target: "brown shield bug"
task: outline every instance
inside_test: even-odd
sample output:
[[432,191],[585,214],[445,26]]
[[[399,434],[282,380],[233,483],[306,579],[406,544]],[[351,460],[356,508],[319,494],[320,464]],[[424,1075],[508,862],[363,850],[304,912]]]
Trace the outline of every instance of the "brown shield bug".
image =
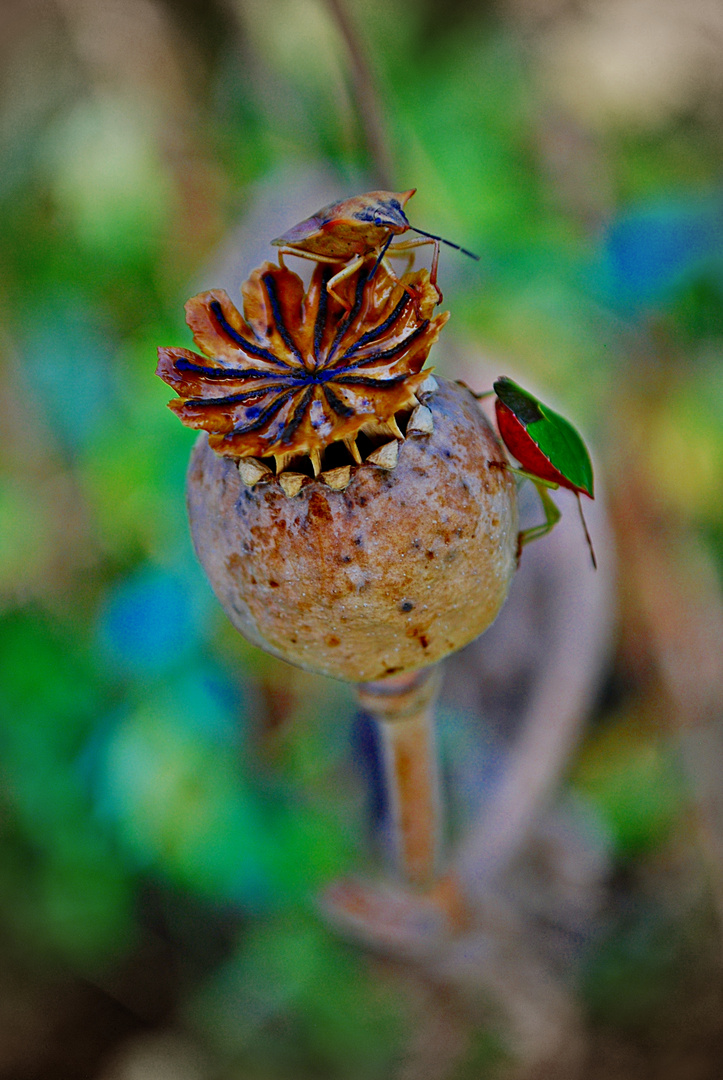
[[[376,260],[370,278],[379,266],[382,262],[393,280],[399,280],[388,262],[388,255],[405,253],[424,245],[434,244],[430,281],[437,290],[440,302],[443,296],[436,285],[440,243],[446,244],[478,261],[480,256],[441,237],[423,231],[410,224],[403,209],[417,189],[410,189],[400,193],[378,190],[359,195],[324,207],[271,242],[280,248],[278,261],[283,268],[284,255],[293,255],[320,263],[345,264],[327,283],[327,291],[344,306],[349,306],[335,290],[339,284],[354,273],[367,258],[374,256]],[[392,244],[393,237],[411,230],[421,237]]]

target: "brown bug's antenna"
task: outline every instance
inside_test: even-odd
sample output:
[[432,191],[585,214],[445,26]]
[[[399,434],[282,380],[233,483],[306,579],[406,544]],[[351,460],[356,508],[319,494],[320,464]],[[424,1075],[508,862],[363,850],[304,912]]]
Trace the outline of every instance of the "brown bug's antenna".
[[475,260],[480,262],[480,256],[463,247],[445,239],[440,236],[426,232],[410,225],[411,231],[445,244],[461,252]]

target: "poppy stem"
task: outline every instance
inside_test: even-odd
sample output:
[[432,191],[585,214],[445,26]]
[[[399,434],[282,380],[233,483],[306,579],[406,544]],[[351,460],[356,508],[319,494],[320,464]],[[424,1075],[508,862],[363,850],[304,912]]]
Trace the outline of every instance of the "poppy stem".
[[434,707],[440,683],[439,669],[433,668],[372,683],[360,684],[358,691],[359,706],[376,721],[380,737],[394,863],[399,874],[409,883],[422,888],[429,888],[434,884],[438,867],[441,827],[441,806],[438,764],[434,735]]

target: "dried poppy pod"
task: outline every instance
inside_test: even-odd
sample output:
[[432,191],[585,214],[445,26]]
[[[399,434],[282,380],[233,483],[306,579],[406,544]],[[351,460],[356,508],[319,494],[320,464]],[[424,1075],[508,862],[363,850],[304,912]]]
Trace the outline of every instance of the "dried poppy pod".
[[[356,436],[402,438],[394,415],[417,404],[415,392],[427,377],[420,370],[449,313],[432,316],[438,297],[426,271],[406,276],[401,283],[394,283],[383,267],[371,275],[367,267],[348,277],[340,288],[345,306],[329,295],[326,286],[332,268],[317,266],[306,294],[301,279],[289,270],[265,262],[243,286],[244,319],[223,290],[213,290],[194,297],[186,303],[187,321],[204,356],[182,349],[159,349],[158,373],[180,396],[169,405],[186,425],[209,431],[209,446],[221,455],[254,460],[273,458],[277,478],[293,463],[302,476],[306,458],[316,476],[325,450],[340,442],[349,451],[336,461],[362,463]],[[251,481],[253,468],[244,471]]]
[[328,294],[324,284],[333,267],[316,267],[308,292],[290,271],[266,263],[244,285],[244,319],[221,290],[202,294],[187,304],[188,321],[204,357],[179,349],[160,350],[159,373],[180,395],[171,405],[185,423],[209,431],[195,445],[188,478],[188,506],[195,549],[233,625],[252,642],[300,667],[357,683],[384,679],[433,664],[479,635],[493,621],[503,601],[516,566],[517,520],[514,482],[493,429],[466,388],[429,377],[421,368],[448,315],[432,315],[438,297],[425,270],[394,283],[381,265],[372,276],[367,265],[338,286],[349,309]]

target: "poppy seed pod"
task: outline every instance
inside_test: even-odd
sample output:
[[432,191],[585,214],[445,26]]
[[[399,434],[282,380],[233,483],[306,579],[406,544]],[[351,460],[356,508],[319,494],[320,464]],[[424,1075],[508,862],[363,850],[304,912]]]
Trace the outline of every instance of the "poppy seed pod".
[[221,291],[200,295],[187,305],[190,325],[205,357],[182,350],[160,350],[159,373],[181,397],[171,405],[185,423],[205,429],[194,449],[188,475],[188,507],[194,546],[215,592],[235,627],[251,642],[303,668],[356,683],[379,680],[433,664],[478,636],[494,621],[515,571],[518,532],[515,482],[494,431],[468,389],[422,372],[427,355],[447,316],[431,314],[438,298],[424,270],[394,282],[381,266],[373,281],[367,266],[344,282],[346,306],[327,296],[324,283],[331,270],[317,266],[306,294],[297,276],[266,263],[245,286],[244,319]]

